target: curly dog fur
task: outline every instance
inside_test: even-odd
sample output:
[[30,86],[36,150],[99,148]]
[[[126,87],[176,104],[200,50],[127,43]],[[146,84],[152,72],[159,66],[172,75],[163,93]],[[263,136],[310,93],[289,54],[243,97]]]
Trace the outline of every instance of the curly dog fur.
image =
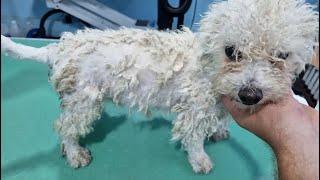
[[[92,123],[100,117],[104,100],[109,97],[117,104],[123,104],[150,115],[150,108],[154,107],[163,110],[177,113],[176,119],[173,121],[172,140],[181,142],[188,155],[189,162],[195,172],[208,173],[212,168],[212,162],[203,147],[205,138],[213,136],[216,140],[228,137],[228,114],[223,108],[220,101],[221,94],[230,96],[240,108],[246,108],[254,111],[257,107],[266,103],[279,101],[290,89],[293,80],[304,68],[311,58],[313,50],[313,46],[317,45],[315,39],[318,33],[318,16],[311,6],[300,0],[229,0],[212,4],[200,23],[199,32],[193,33],[185,27],[181,31],[163,32],[152,30],[126,29],[104,31],[91,29],[82,30],[74,34],[65,32],[59,42],[42,48],[35,48],[17,44],[5,37],[1,36],[1,50],[20,59],[32,59],[49,65],[51,74],[50,79],[54,87],[60,96],[62,113],[54,125],[61,139],[62,151],[70,165],[75,168],[85,166],[90,162],[91,157],[89,151],[79,145],[78,140],[92,131]],[[257,102],[249,103],[239,97],[239,93],[245,86],[251,91],[259,90],[261,98]]]

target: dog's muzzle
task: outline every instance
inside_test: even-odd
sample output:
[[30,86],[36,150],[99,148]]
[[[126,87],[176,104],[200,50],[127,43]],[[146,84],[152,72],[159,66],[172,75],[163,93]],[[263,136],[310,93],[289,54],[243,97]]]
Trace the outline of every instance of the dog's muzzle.
[[244,105],[253,105],[258,103],[263,97],[263,95],[262,90],[254,87],[245,87],[239,90],[238,95],[241,101]]

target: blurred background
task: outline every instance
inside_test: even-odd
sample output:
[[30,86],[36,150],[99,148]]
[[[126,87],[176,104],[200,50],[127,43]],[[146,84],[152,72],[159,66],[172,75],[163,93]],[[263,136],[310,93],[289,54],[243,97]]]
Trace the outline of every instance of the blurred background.
[[[92,15],[91,22],[95,16],[104,16],[104,20],[106,19],[113,21],[124,17],[128,19],[123,20],[123,22],[127,20],[139,20],[140,24],[147,25],[148,28],[159,28],[159,20],[163,24],[167,23],[171,24],[170,19],[171,14],[168,11],[158,12],[164,10],[157,5],[164,0],[1,0],[1,34],[16,37],[35,37],[39,36],[39,27],[40,21],[43,16],[51,10],[50,5],[53,6],[60,7],[57,9],[63,9],[64,13],[60,12],[56,12],[46,18],[44,25],[46,36],[40,34],[44,38],[48,37],[49,38],[59,37],[62,32],[66,31],[73,32],[86,26],[91,25],[90,20],[84,21],[82,20],[90,16],[88,12]],[[172,29],[176,28],[178,21],[178,16],[183,16],[183,24],[194,31],[198,28],[197,24],[202,14],[207,11],[208,5],[215,0],[166,0],[173,9],[177,11],[179,5],[183,6],[183,2],[190,3],[189,7],[185,7],[184,12],[180,14],[173,18]],[[73,2],[83,2],[85,3],[98,2],[97,7],[90,8],[82,12],[78,9],[81,5]],[[319,0],[307,0],[308,3],[317,5],[319,10]],[[82,3],[82,10],[89,7],[89,5],[83,5]],[[125,23],[121,24],[125,26],[130,26],[130,23]],[[83,17],[80,21],[78,17]],[[90,26],[95,28],[97,26]],[[168,25],[161,28],[168,27]]]

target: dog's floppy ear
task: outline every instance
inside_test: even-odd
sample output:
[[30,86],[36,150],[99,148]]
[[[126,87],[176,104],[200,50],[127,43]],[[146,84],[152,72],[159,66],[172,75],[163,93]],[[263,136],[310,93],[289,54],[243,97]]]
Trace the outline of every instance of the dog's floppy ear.
[[319,12],[317,11],[315,6],[307,3],[303,0],[285,0],[288,1],[293,1],[292,5],[296,4],[292,8],[293,14],[289,13],[287,18],[289,23],[291,23],[290,30],[288,36],[290,36],[290,40],[288,46],[292,46],[289,48],[294,51],[298,57],[294,59],[295,69],[295,74],[298,75],[305,70],[305,65],[310,64],[314,53],[315,47],[319,46]]

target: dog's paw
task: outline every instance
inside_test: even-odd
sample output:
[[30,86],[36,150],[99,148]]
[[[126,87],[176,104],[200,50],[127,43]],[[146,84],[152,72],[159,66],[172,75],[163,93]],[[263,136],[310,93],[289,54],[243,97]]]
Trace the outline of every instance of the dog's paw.
[[66,151],[67,150],[63,148],[62,150],[62,154],[65,156],[66,156],[68,162],[71,167],[76,168],[87,166],[91,161],[92,158],[91,157],[90,151],[87,149],[79,146],[71,149],[69,149]]
[[230,135],[229,130],[220,130],[218,131],[212,135],[210,139],[215,142],[216,142],[229,138]]
[[211,170],[213,166],[211,161],[207,154],[205,153],[196,153],[198,154],[193,154],[189,155],[189,161],[195,173],[201,173],[208,174]]

